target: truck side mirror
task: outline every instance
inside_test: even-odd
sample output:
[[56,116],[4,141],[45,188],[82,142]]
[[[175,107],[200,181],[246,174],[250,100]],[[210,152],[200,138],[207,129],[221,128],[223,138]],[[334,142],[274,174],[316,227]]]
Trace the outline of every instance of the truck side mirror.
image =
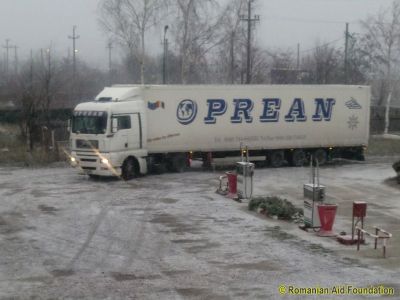
[[112,133],[116,133],[118,130],[118,120],[119,119],[115,118],[110,119],[112,120],[111,125],[111,131]]

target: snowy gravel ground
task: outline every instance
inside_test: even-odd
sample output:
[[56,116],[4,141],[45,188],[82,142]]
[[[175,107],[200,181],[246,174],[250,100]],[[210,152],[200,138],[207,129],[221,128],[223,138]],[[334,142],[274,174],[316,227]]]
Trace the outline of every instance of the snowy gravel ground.
[[[189,299],[361,299],[361,296],[281,296],[277,288],[282,284],[304,287],[348,285],[359,287],[382,285],[396,288],[396,295],[390,299],[400,299],[400,189],[394,179],[393,158],[375,157],[364,163],[339,162],[321,168],[321,184],[327,185],[327,201],[337,203],[339,207],[334,230],[351,232],[351,203],[356,200],[368,202],[366,225],[368,230],[376,224],[395,234],[388,247],[388,258],[383,259],[381,249],[373,250],[372,240],[357,253],[355,246],[342,246],[333,239],[317,237],[314,233],[299,230],[296,224],[268,218],[247,211],[247,203],[238,203],[215,193],[222,171],[210,172],[193,171],[180,174],[151,175],[128,182],[110,179],[94,181],[77,174],[72,168],[62,167],[31,169],[0,167],[0,299]],[[303,202],[302,186],[309,181],[309,168],[255,169],[255,195],[275,195],[284,197],[301,207]]]

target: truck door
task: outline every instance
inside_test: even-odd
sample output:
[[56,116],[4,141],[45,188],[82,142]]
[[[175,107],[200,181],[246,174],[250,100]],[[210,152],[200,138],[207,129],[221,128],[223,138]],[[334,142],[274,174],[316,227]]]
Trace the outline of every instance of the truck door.
[[115,134],[113,141],[113,145],[112,150],[117,151],[125,150],[128,149],[128,136],[129,132],[131,129],[131,122],[130,115],[114,115],[113,118],[117,119],[118,126],[118,130]]
[[112,116],[118,120],[118,131],[116,132],[115,137],[113,144],[114,145],[113,149],[114,151],[129,150],[139,149],[142,148],[142,134],[141,121],[140,114],[136,113],[131,114],[120,114]]
[[139,113],[135,113],[130,115],[131,119],[131,129],[128,135],[128,139],[127,140],[129,149],[138,149],[142,148],[142,137],[141,120],[140,115]]

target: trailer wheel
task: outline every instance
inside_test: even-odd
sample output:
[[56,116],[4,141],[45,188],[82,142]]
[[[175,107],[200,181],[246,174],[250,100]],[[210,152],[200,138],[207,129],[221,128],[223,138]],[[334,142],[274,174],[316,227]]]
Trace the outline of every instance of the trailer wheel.
[[284,152],[282,151],[273,151],[270,155],[270,163],[272,167],[277,168],[282,166],[284,162]]
[[178,155],[174,155],[171,160],[171,168],[170,166],[171,171],[179,173],[181,173],[185,171],[187,167],[187,159],[185,155],[183,154],[176,154]]
[[134,178],[137,174],[137,165],[134,159],[130,157],[124,161],[124,162],[122,166],[122,178],[125,180],[129,180]]
[[305,152],[301,149],[296,149],[294,150],[293,150],[289,158],[290,163],[292,166],[299,167],[303,166],[306,163],[307,159]]
[[315,160],[317,160],[319,165],[324,165],[327,161],[327,152],[323,149],[317,149],[313,154]]

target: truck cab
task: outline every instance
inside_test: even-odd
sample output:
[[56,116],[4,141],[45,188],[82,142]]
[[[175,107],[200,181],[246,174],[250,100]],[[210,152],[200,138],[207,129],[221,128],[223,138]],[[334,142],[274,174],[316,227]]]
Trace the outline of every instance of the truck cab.
[[91,176],[121,176],[125,179],[129,179],[139,174],[145,174],[147,170],[146,159],[147,154],[146,145],[146,124],[145,107],[139,88],[128,87],[112,88],[105,88],[93,101],[79,104],[74,110],[71,122],[70,141],[71,154],[70,159],[72,166],[80,169],[81,173]]

